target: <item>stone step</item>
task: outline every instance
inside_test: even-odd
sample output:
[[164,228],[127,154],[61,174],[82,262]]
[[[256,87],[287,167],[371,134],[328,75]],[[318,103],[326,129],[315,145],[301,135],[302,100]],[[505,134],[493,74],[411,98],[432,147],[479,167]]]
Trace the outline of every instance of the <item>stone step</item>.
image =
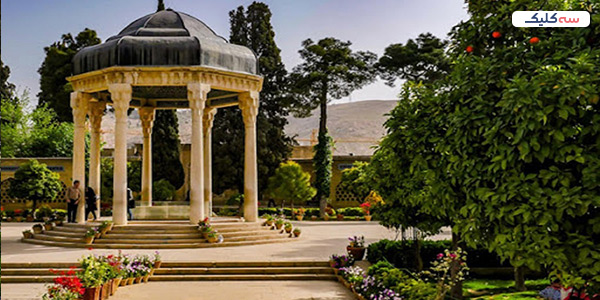
[[64,242],[53,241],[33,239],[22,239],[23,242],[41,245],[58,247],[81,248],[115,249],[172,249],[195,248],[225,247],[254,245],[293,241],[298,240],[294,238],[289,238],[282,234],[280,237],[276,238],[258,240],[242,241],[226,241],[222,243],[205,243],[201,242],[197,243],[189,243],[169,244],[165,243],[155,244],[96,244],[88,245],[84,243]]
[[231,268],[227,267],[213,268],[161,268],[155,270],[155,275],[200,275],[223,274],[302,274],[333,274],[333,270],[329,267],[238,267]]
[[232,261],[230,262],[164,262],[161,264],[161,268],[240,268],[247,267],[251,268],[260,267],[266,268],[273,267],[329,267],[329,262],[325,261]]
[[66,231],[52,230],[50,231],[44,231],[43,234],[53,236],[59,236],[66,237],[79,238],[84,237],[84,232],[72,232]]
[[8,283],[51,283],[56,276],[54,275],[47,275],[45,276],[3,276],[1,277],[1,281],[3,284]]
[[2,276],[44,276],[49,275],[58,276],[62,272],[66,272],[70,270],[67,268],[56,269],[54,268],[19,268],[11,269],[13,268],[5,269],[4,264],[0,272]]
[[237,281],[260,280],[337,280],[336,276],[332,274],[224,274],[222,275],[155,275],[150,277],[150,281]]
[[84,227],[66,226],[57,226],[51,231],[62,232],[79,233],[83,234],[90,228]]
[[49,241],[62,242],[81,243],[85,242],[85,238],[83,237],[76,238],[74,237],[67,237],[59,236],[44,234],[34,234],[34,239],[41,240]]

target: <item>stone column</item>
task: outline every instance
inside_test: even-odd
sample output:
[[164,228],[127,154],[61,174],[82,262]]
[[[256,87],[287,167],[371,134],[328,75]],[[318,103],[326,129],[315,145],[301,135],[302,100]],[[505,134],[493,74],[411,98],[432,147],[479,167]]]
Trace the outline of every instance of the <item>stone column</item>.
[[85,199],[84,195],[85,181],[85,124],[88,107],[89,95],[81,92],[76,91],[71,93],[71,103],[74,125],[72,167],[72,181],[79,180],[81,196],[77,209],[76,218],[77,223],[82,224],[86,222],[85,209]]
[[110,84],[108,89],[111,95],[112,103],[115,113],[115,118],[114,141],[115,147],[114,152],[113,189],[113,221],[115,225],[127,225],[127,131],[128,127],[127,118],[127,111],[129,107],[129,103],[131,99],[132,89],[130,84]]
[[88,114],[90,123],[90,151],[89,174],[89,185],[95,192],[97,196],[96,207],[96,216],[100,218],[100,207],[101,185],[101,158],[100,154],[101,148],[100,144],[101,140],[101,123],[106,105],[104,102],[90,102]]
[[143,146],[142,169],[142,176],[141,187],[142,199],[141,206],[152,206],[152,143],[151,141],[152,129],[154,118],[154,107],[143,107],[138,110],[139,112],[141,122],[143,131]]
[[211,130],[213,125],[214,117],[217,111],[217,108],[204,109],[203,120],[203,127],[204,135],[203,133],[204,140],[203,138],[204,149],[203,147],[204,155],[204,208],[206,216],[209,217],[212,215],[212,161],[211,157],[212,153],[211,146]]
[[202,137],[203,129],[202,118],[208,93],[210,90],[210,85],[198,83],[190,83],[188,86],[188,99],[192,117],[192,140],[190,154],[190,224],[196,224],[205,217],[204,208],[204,197],[203,193],[204,188],[203,177],[203,141]]
[[244,217],[246,221],[253,222],[258,221],[258,197],[257,174],[256,133],[256,117],[258,112],[259,100],[259,95],[258,91],[251,91],[239,94],[239,106],[242,110],[242,114],[245,127],[245,144],[244,167]]

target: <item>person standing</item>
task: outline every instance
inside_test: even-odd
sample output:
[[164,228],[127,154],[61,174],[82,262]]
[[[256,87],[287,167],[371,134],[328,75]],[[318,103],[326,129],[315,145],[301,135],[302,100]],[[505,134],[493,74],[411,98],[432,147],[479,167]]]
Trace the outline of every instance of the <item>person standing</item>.
[[87,186],[86,189],[85,193],[86,201],[86,210],[85,217],[86,221],[88,217],[91,212],[94,218],[93,220],[96,221],[97,219],[96,211],[97,207],[96,202],[97,204],[97,197],[94,190],[89,186]]
[[75,180],[72,186],[67,189],[67,217],[69,223],[74,223],[76,219],[77,207],[81,198],[81,192],[79,188],[80,184],[80,180]]
[[133,215],[131,209],[135,208],[135,202],[132,191],[129,187],[127,190],[127,202],[128,208],[127,212],[128,216],[128,220],[133,220]]

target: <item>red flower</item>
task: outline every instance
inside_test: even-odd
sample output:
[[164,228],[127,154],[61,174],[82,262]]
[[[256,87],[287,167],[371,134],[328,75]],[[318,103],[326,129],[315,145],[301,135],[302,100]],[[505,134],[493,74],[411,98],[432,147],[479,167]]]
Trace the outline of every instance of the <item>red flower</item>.
[[88,250],[90,250],[90,251],[94,249],[91,247],[89,247]]
[[530,44],[535,44],[539,42],[541,40],[537,37],[532,37],[529,41]]
[[492,34],[492,37],[497,39],[498,38],[499,38],[503,35],[498,31],[494,31]]
[[465,52],[472,53],[474,51],[474,47],[469,45],[470,46],[467,46],[465,50],[467,51]]

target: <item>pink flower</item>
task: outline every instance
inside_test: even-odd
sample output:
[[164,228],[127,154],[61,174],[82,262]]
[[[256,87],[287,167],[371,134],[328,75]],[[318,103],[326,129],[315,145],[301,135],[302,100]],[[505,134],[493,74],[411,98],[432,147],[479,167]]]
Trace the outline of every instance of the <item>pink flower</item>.
[[450,253],[449,256],[453,259],[454,259],[458,256],[456,254],[452,253]]
[[437,256],[437,259],[440,259],[444,257],[444,254],[443,253],[439,253]]

